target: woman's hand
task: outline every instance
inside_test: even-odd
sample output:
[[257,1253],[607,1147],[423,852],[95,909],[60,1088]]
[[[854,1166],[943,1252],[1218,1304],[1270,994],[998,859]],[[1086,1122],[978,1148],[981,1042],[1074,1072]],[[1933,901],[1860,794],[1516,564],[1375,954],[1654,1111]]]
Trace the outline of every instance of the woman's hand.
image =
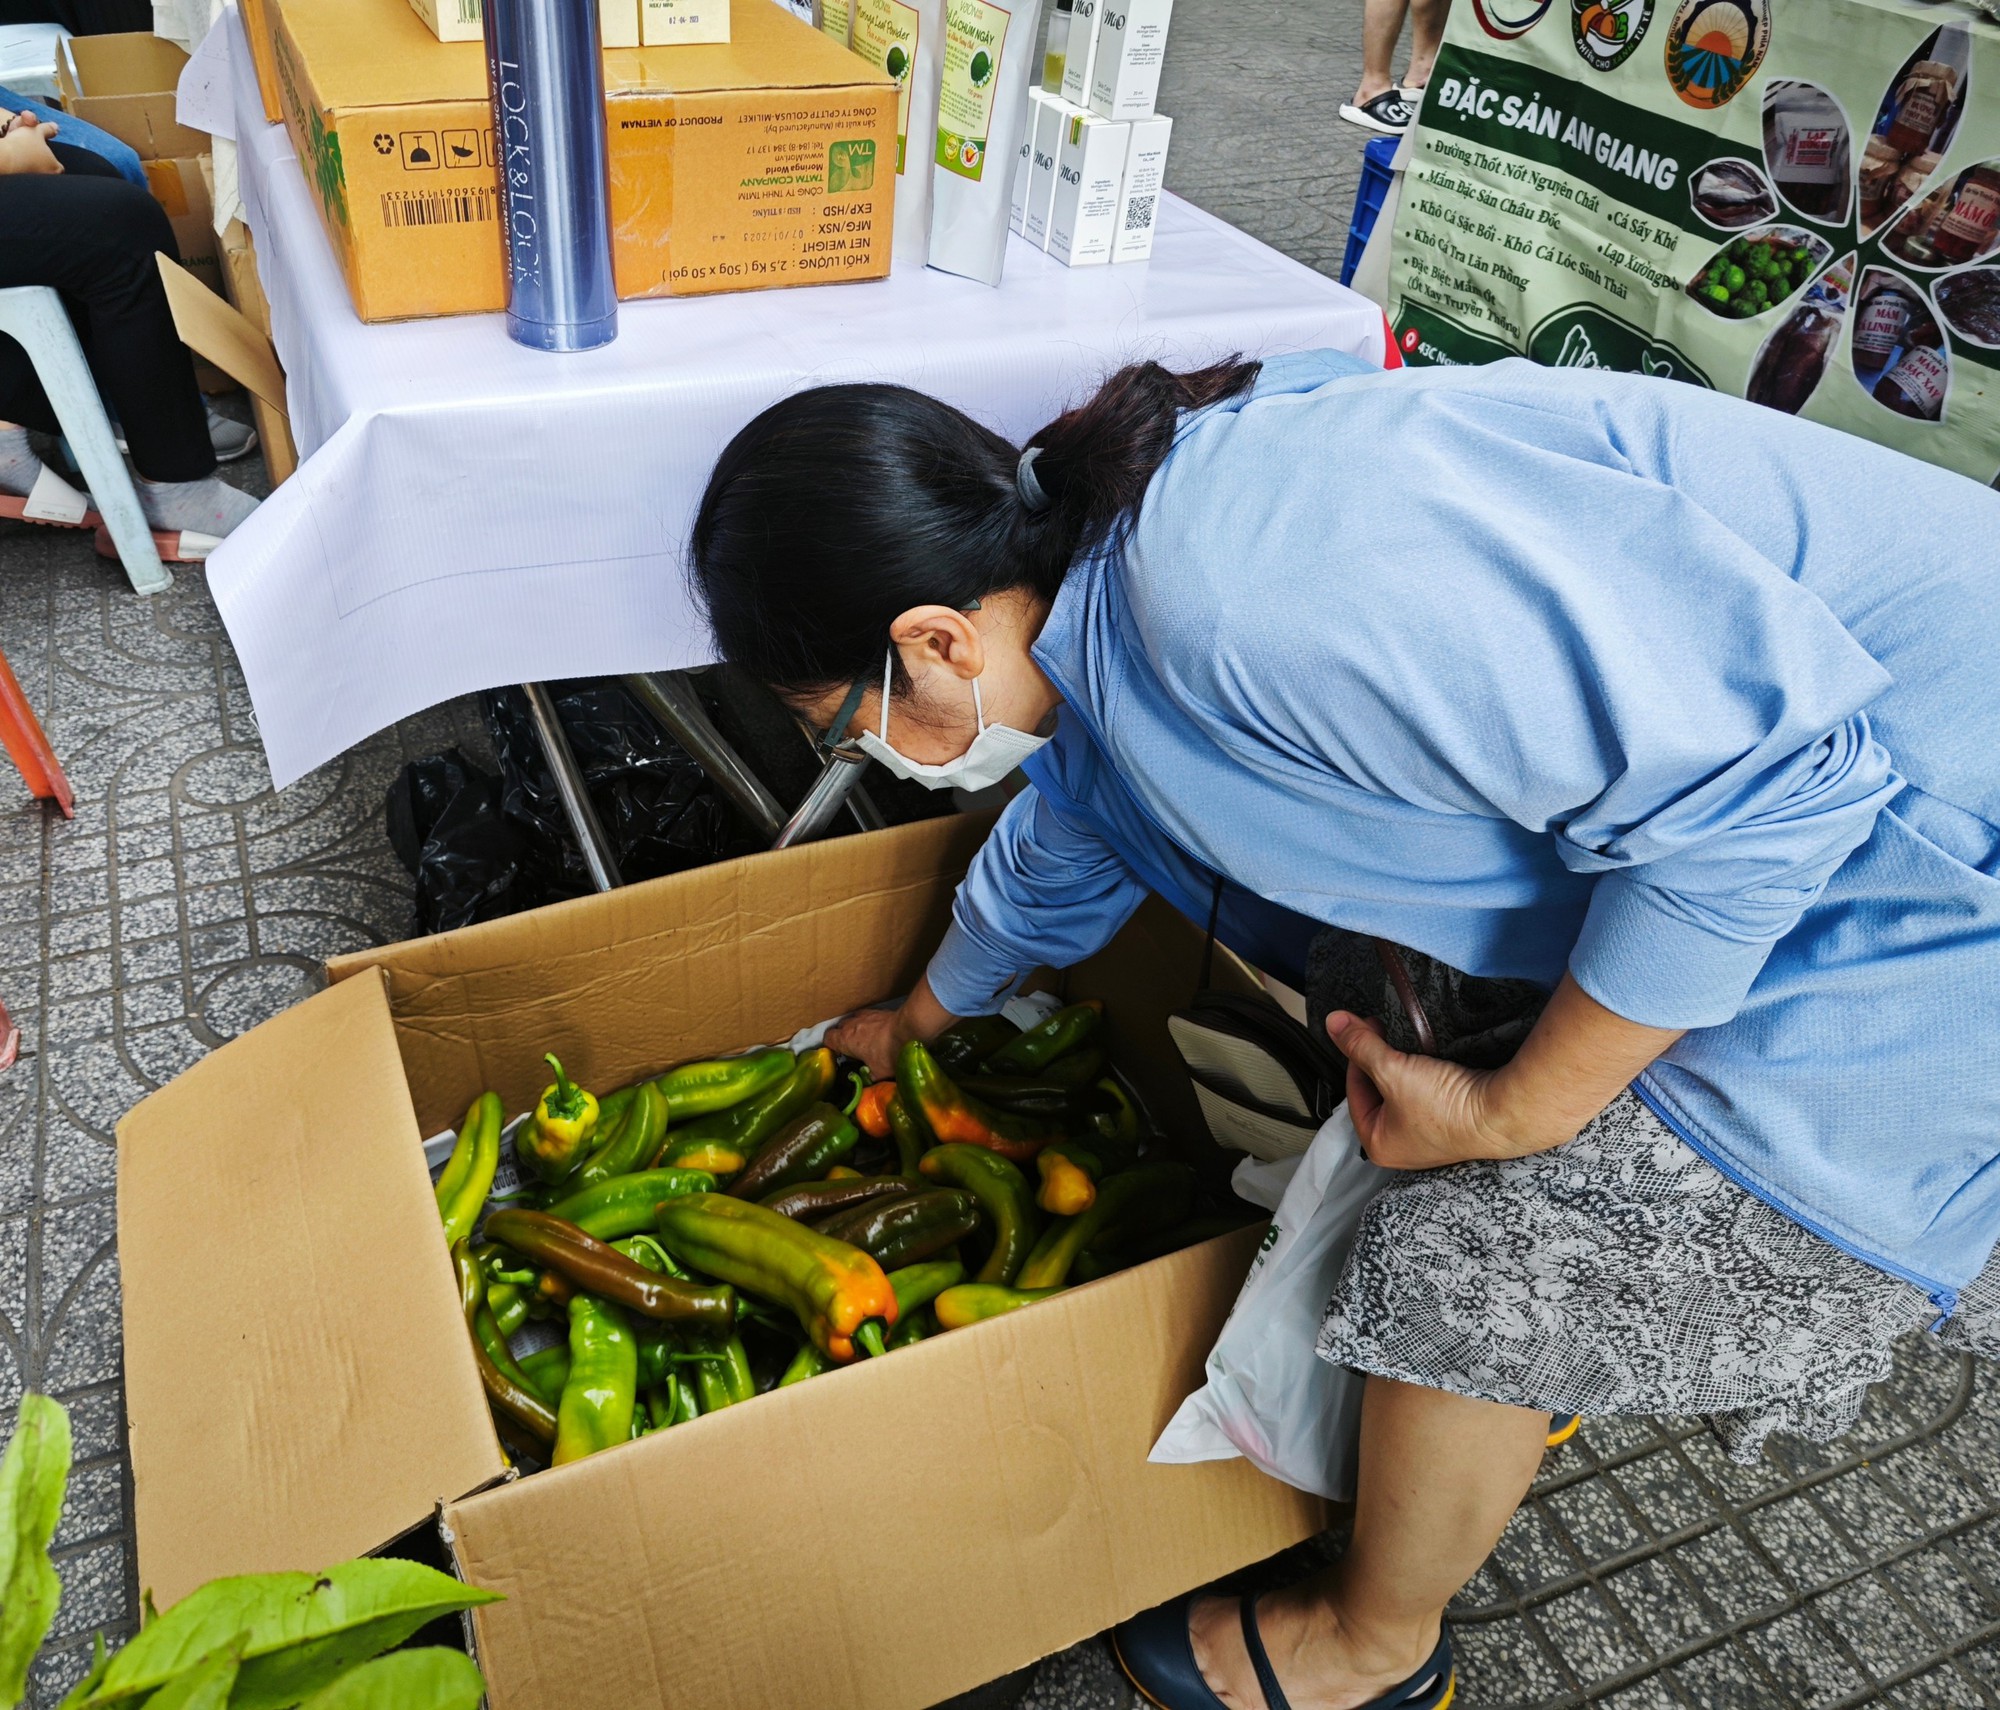
[[57,132],[56,124],[38,120],[32,112],[24,111],[7,117],[4,127],[0,127],[0,175],[27,174],[60,174],[64,169],[47,145]]
[[1349,1111],[1367,1157],[1382,1168],[1425,1169],[1477,1158],[1502,1158],[1541,1148],[1518,1145],[1496,1125],[1489,1095],[1493,1075],[1467,1069],[1440,1058],[1405,1054],[1388,1045],[1378,1024],[1339,1010],[1327,1018],[1328,1035],[1348,1059],[1347,1088]]
[[902,1005],[893,1009],[869,1009],[853,1013],[829,1031],[826,1042],[835,1052],[860,1059],[876,1079],[887,1079],[894,1075],[896,1057],[903,1045],[914,1039],[930,1040],[959,1018],[943,1008],[932,993],[927,978],[922,978]]
[[1566,973],[1513,1061],[1496,1071],[1478,1073],[1436,1058],[1409,1055],[1389,1047],[1379,1026],[1341,1010],[1328,1017],[1328,1034],[1347,1058],[1349,1106],[1362,1146],[1372,1162],[1387,1168],[1422,1169],[1467,1160],[1525,1156],[1560,1145],[1574,1136],[1682,1034],[1633,1022],[1597,1003]]

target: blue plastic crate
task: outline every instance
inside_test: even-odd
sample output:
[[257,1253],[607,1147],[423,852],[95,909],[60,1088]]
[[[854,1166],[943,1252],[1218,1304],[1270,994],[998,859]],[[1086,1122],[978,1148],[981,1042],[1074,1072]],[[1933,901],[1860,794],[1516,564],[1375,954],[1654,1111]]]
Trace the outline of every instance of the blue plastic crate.
[[1393,136],[1381,136],[1366,143],[1361,175],[1340,275],[1340,283],[1350,284],[1393,179],[1392,162],[1401,138]]

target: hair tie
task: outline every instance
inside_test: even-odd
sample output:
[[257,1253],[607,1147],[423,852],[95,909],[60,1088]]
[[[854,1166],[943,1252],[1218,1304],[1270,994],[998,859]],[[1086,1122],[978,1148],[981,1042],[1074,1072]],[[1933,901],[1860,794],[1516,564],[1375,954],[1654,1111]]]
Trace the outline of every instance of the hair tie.
[[1050,500],[1035,473],[1034,464],[1042,453],[1043,447],[1034,444],[1023,451],[1017,464],[1016,489],[1018,497],[1029,512],[1039,514],[1049,509]]

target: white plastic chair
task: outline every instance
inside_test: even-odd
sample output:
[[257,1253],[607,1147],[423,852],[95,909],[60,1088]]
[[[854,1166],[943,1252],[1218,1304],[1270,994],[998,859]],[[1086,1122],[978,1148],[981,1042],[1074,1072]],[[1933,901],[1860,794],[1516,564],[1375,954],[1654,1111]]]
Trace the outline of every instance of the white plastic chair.
[[0,331],[16,339],[27,352],[135,592],[152,595],[171,586],[173,577],[161,560],[128,471],[115,442],[101,398],[72,325],[56,291],[48,287],[0,288]]

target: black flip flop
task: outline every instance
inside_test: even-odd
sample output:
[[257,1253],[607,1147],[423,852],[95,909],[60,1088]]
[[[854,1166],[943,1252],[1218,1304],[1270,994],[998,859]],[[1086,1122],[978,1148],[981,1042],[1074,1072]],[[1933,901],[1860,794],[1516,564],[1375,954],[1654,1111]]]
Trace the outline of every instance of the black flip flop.
[[[1112,1630],[1112,1645],[1120,1667],[1140,1695],[1159,1710],[1228,1710],[1203,1678],[1194,1658],[1188,1622],[1192,1601],[1203,1593],[1193,1591],[1124,1622]],[[1447,1710],[1455,1696],[1456,1680],[1448,1629],[1441,1629],[1438,1645],[1424,1665],[1403,1682],[1365,1705],[1361,1710]],[[1245,1593],[1239,1603],[1243,1636],[1269,1710],[1291,1710],[1258,1633],[1254,1594]]]

